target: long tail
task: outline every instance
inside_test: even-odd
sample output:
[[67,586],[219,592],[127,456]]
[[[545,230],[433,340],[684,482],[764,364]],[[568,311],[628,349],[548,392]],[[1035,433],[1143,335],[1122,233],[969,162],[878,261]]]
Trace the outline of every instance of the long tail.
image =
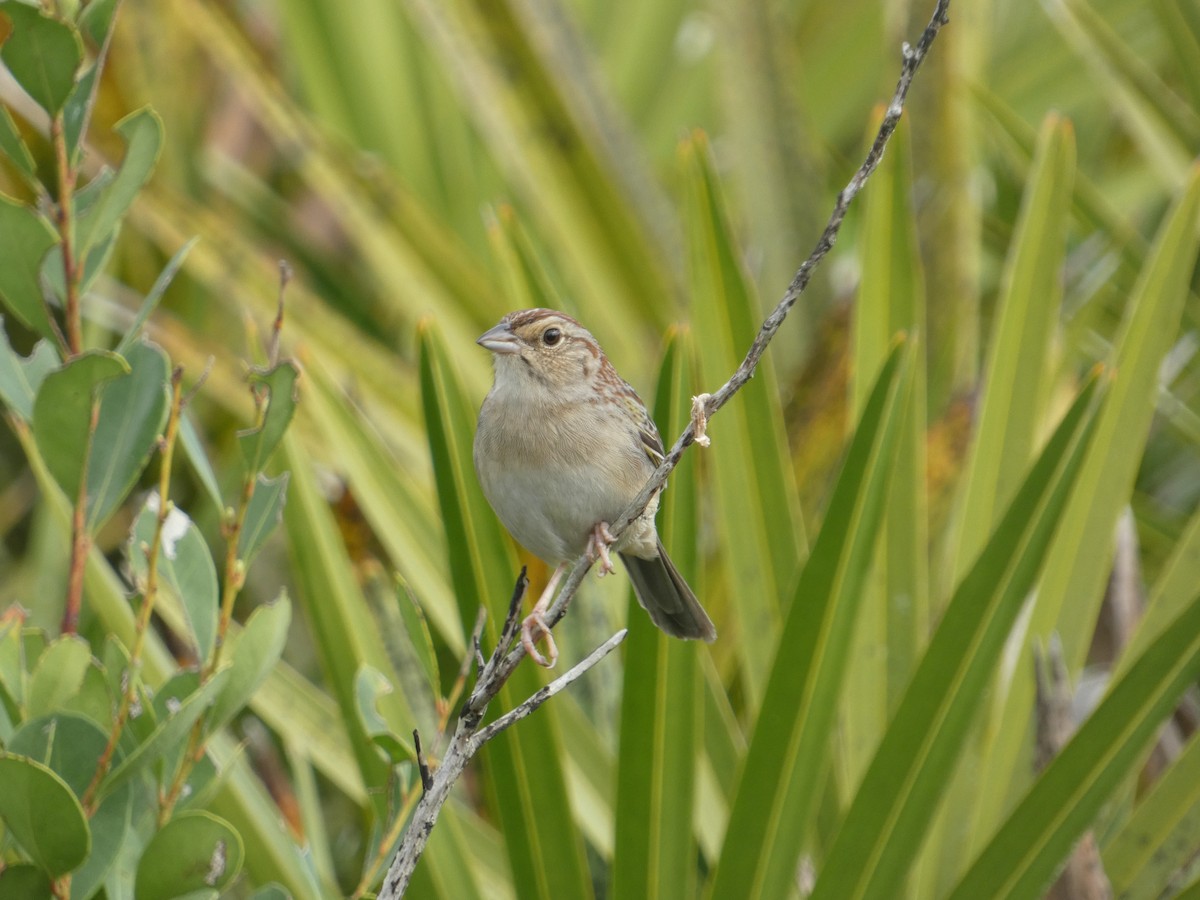
[[690,588],[673,564],[659,540],[657,558],[646,559],[622,553],[621,557],[627,569],[638,600],[656,626],[669,635],[685,639],[702,639],[707,642],[713,642],[717,635],[715,627]]

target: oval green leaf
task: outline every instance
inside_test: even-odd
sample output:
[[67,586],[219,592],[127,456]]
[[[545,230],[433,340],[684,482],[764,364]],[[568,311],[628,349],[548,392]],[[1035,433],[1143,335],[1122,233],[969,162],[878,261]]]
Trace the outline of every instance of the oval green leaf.
[[45,376],[59,365],[59,360],[54,350],[48,342],[39,340],[28,358],[20,357],[9,343],[7,335],[3,328],[3,317],[0,317],[0,400],[27,423],[32,421],[34,398]]
[[169,363],[166,354],[157,346],[146,342],[133,344],[126,356],[132,376],[118,380],[106,388],[102,397],[99,416],[88,462],[88,495],[87,528],[92,531],[99,527],[126,498],[147,464],[166,422],[169,407],[168,374]]
[[42,292],[39,277],[42,261],[48,250],[57,243],[57,237],[51,226],[43,217],[27,206],[0,195],[0,246],[5,247],[5,264],[0,267],[0,298],[22,323],[44,337],[53,339],[54,334]]
[[79,692],[91,659],[90,648],[86,641],[74,635],[66,635],[52,642],[38,660],[29,684],[25,710],[30,718],[48,714],[58,709],[61,704]]
[[219,729],[247,704],[280,659],[286,642],[292,609],[288,596],[284,592],[274,604],[262,606],[255,610],[238,636],[230,653],[231,666],[227,686],[218,696],[207,722],[209,732]]
[[[216,640],[219,594],[217,573],[207,544],[196,526],[182,510],[172,507],[164,523],[158,549],[158,574],[161,581],[173,591],[181,602],[200,659],[207,660],[211,654]],[[147,551],[153,545],[160,500],[155,492],[150,494],[132,529],[129,556],[130,566],[140,590],[145,590],[148,573]]]
[[57,877],[79,866],[87,857],[91,843],[90,830],[80,802],[62,778],[48,767],[27,757],[5,752],[0,755],[0,816],[11,834],[38,867],[52,877]]
[[239,441],[241,448],[247,472],[258,473],[264,468],[271,454],[282,438],[294,413],[297,399],[295,386],[299,376],[299,368],[292,361],[285,361],[269,371],[252,373],[250,381],[256,390],[265,387],[269,394],[266,411],[259,426],[239,433]]
[[135,895],[141,900],[171,900],[194,891],[219,890],[229,884],[240,870],[242,864],[243,848],[240,836],[229,823],[207,812],[191,811],[180,815],[170,821],[153,836],[143,852],[138,866]]
[[91,407],[96,391],[106,382],[128,373],[130,369],[123,357],[109,351],[93,350],[82,354],[46,376],[34,401],[33,416],[34,437],[47,467],[70,500],[77,498],[91,439]]
[[255,489],[247,509],[238,544],[238,554],[247,568],[272,532],[280,522],[286,498],[289,474],[285,472],[273,479],[267,477],[261,473],[257,476]]
[[12,21],[13,32],[0,50],[0,56],[13,76],[33,99],[52,116],[59,111],[74,86],[76,72],[82,60],[82,43],[76,31],[63,21],[41,13],[37,8],[20,3],[9,2],[0,7],[0,12]]

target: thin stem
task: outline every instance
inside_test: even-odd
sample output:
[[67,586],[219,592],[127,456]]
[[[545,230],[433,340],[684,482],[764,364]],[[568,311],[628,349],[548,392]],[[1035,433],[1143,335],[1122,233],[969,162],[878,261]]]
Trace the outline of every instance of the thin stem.
[[222,590],[222,601],[214,651],[204,671],[205,680],[215,672],[219,664],[234,606],[244,581],[244,566],[238,555],[240,538],[256,485],[256,474],[248,471],[243,481],[239,503],[226,528],[226,552]]

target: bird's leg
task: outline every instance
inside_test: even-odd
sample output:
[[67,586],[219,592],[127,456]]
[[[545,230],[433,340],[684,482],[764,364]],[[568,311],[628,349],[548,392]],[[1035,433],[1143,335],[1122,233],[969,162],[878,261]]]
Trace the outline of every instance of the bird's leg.
[[[544,617],[552,601],[556,589],[566,569],[566,563],[562,563],[555,570],[531,612],[522,622],[521,633],[521,641],[527,653],[538,665],[549,668],[554,666],[558,657],[558,651],[549,626]],[[546,639],[549,658],[542,655],[535,647],[535,643],[543,634]]]
[[608,548],[617,540],[610,532],[608,523],[601,521],[595,525],[589,537],[586,552],[589,561],[594,562],[599,559],[598,575],[602,576],[616,571],[609,555]]

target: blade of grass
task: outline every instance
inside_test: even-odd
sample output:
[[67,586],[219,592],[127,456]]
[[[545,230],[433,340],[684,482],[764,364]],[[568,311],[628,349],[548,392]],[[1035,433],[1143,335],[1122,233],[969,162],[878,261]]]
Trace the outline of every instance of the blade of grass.
[[1193,735],[1189,743],[1136,806],[1132,815],[1102,847],[1104,869],[1116,895],[1134,900],[1149,900],[1167,895],[1177,873],[1189,864],[1200,841],[1200,737]]
[[[696,643],[674,640],[659,632],[631,596],[621,710],[616,809],[616,841],[612,871],[612,896],[619,897],[663,898],[695,895],[696,847],[693,828],[695,768],[701,696]],[[677,568],[696,590],[697,561],[696,464],[692,456],[674,471],[670,489],[663,496],[659,532]],[[675,334],[666,348],[653,409],[662,434],[677,434],[686,424],[690,410],[692,355],[688,334]]]
[[795,590],[735,796],[725,840],[712,882],[712,898],[772,898],[785,895],[794,878],[796,863],[819,804],[842,683],[852,663],[849,651],[867,566],[876,541],[911,382],[911,371],[905,366],[912,349],[898,341],[881,371],[852,440],[821,529]]
[[1053,761],[973,863],[951,896],[951,900],[966,900],[985,894],[1013,898],[1038,898],[1075,841],[1133,768],[1184,690],[1200,675],[1200,597],[1195,598],[1146,652],[1135,661]]
[[1047,547],[1080,468],[1082,457],[1094,430],[1095,415],[1088,416],[1096,386],[1095,377],[1080,394],[1040,456],[977,561],[958,588],[940,622],[828,852],[811,897],[847,899],[892,896],[920,850],[953,763],[966,740],[979,703],[1011,629],[1046,556]]
[[[1198,242],[1197,217],[1200,212],[1200,169],[1195,169],[1189,185],[1161,225],[1152,251],[1129,301],[1126,317],[1111,354],[1112,383],[1096,426],[1096,437],[1049,553],[1057,564],[1046,569],[1025,634],[1013,637],[1025,649],[1031,639],[1046,640],[1054,630],[1061,635],[1068,671],[1077,672],[1082,667],[1107,581],[1117,515],[1128,504],[1154,414],[1159,366],[1178,331]],[[1009,727],[996,733],[983,758],[983,770],[997,787],[976,797],[975,847],[1001,819],[1005,804],[1030,777],[1019,761],[1029,736],[1027,727]],[[1034,693],[1032,665],[1016,665],[1009,680],[998,684],[991,703],[992,722],[1028,723]]]
[[[761,701],[778,630],[805,542],[788,453],[777,381],[770,365],[762,366],[729,408],[706,457],[712,468],[720,521],[729,524],[723,546],[730,579],[731,622],[736,623],[735,640],[752,710]],[[737,365],[761,322],[758,304],[732,235],[706,138],[697,133],[681,145],[681,159],[687,182],[689,256],[695,318],[700,325],[695,332],[704,384],[720,384]]]

